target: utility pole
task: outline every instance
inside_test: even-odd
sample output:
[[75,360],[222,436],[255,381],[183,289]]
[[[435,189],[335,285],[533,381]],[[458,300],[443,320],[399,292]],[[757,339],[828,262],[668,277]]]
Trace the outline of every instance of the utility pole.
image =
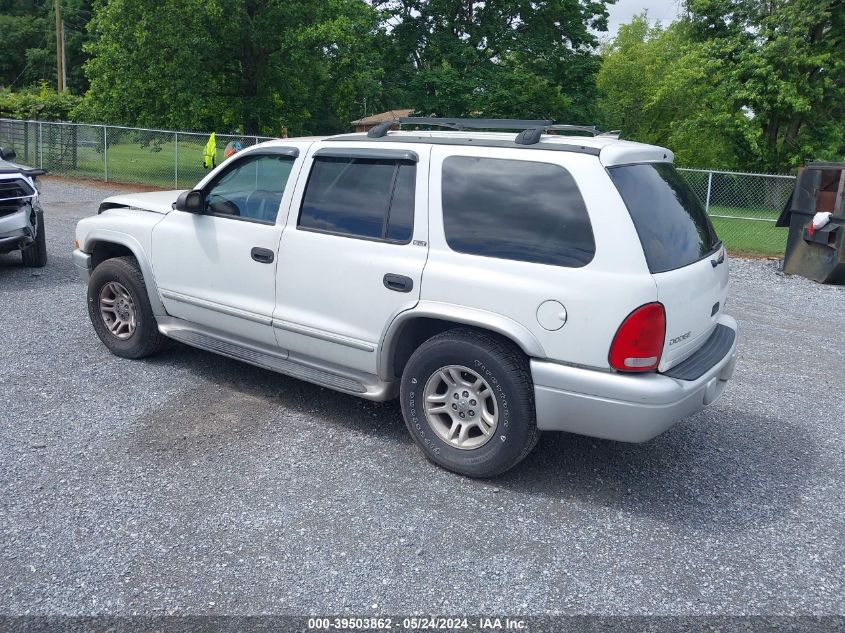
[[62,67],[62,85],[64,90],[67,90],[68,86],[67,77],[67,65],[66,52],[65,29],[65,24],[63,20],[61,22],[61,27]]
[[56,42],[57,83],[57,91],[60,93],[64,91],[63,47],[61,9],[60,0],[55,0],[55,20]]

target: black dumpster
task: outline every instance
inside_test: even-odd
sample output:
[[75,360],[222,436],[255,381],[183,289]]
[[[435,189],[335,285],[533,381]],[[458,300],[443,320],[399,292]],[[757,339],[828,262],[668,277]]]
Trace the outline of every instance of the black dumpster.
[[[776,224],[779,227],[790,227],[784,261],[784,273],[797,274],[822,283],[845,284],[845,163],[811,162],[798,171],[796,186]],[[831,212],[830,222],[822,228],[813,229],[812,220],[817,212]]]

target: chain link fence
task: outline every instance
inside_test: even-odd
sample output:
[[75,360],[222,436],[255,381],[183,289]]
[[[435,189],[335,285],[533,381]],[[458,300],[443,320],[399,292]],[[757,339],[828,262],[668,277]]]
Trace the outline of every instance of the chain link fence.
[[[203,153],[209,134],[113,126],[0,119],[0,145],[14,148],[21,163],[44,168],[54,174],[113,182],[145,184],[165,188],[183,189],[192,187],[207,173],[203,166]],[[680,172],[698,195],[711,217],[719,236],[732,252],[779,256],[784,253],[787,231],[773,226],[794,186],[795,176],[745,173],[681,168]],[[244,148],[269,139],[268,137],[216,134],[217,162],[221,161],[224,146],[231,141],[239,141]]]
[[793,190],[796,176],[787,175],[761,174],[678,168],[680,172],[698,196],[709,214],[718,234],[729,250],[736,252],[780,256],[784,253],[788,230],[775,227],[775,223]]
[[[174,189],[190,188],[207,173],[203,166],[203,153],[210,134],[113,126],[0,119],[0,145],[13,148],[16,152],[20,163],[43,168],[56,175],[123,183],[136,183]],[[269,137],[216,134],[217,164],[222,161],[224,148],[231,141],[238,141],[244,148],[269,139]]]

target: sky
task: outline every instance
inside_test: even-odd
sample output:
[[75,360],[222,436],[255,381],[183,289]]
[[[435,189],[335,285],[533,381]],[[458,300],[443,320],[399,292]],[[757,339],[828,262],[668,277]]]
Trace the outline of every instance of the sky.
[[659,21],[665,25],[675,19],[679,13],[680,5],[679,0],[617,0],[616,5],[609,5],[609,36],[614,38],[620,25],[630,22],[633,17],[644,10],[648,11],[649,22]]

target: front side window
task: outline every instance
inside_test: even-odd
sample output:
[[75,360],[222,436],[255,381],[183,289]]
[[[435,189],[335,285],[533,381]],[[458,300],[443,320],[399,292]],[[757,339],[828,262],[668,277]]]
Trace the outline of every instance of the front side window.
[[281,201],[294,161],[293,157],[270,154],[258,154],[241,158],[222,173],[205,189],[205,199],[207,212],[214,215],[237,218],[272,224],[275,223]]
[[571,174],[561,166],[541,162],[456,156],[447,158],[443,163],[442,192],[443,220],[447,244],[455,251],[476,255],[568,267],[582,267],[591,261],[595,253],[594,237],[585,203]]
[[413,226],[416,164],[398,160],[342,157],[321,157],[314,160],[302,204],[298,226],[304,229],[342,235],[404,243],[410,242]]

